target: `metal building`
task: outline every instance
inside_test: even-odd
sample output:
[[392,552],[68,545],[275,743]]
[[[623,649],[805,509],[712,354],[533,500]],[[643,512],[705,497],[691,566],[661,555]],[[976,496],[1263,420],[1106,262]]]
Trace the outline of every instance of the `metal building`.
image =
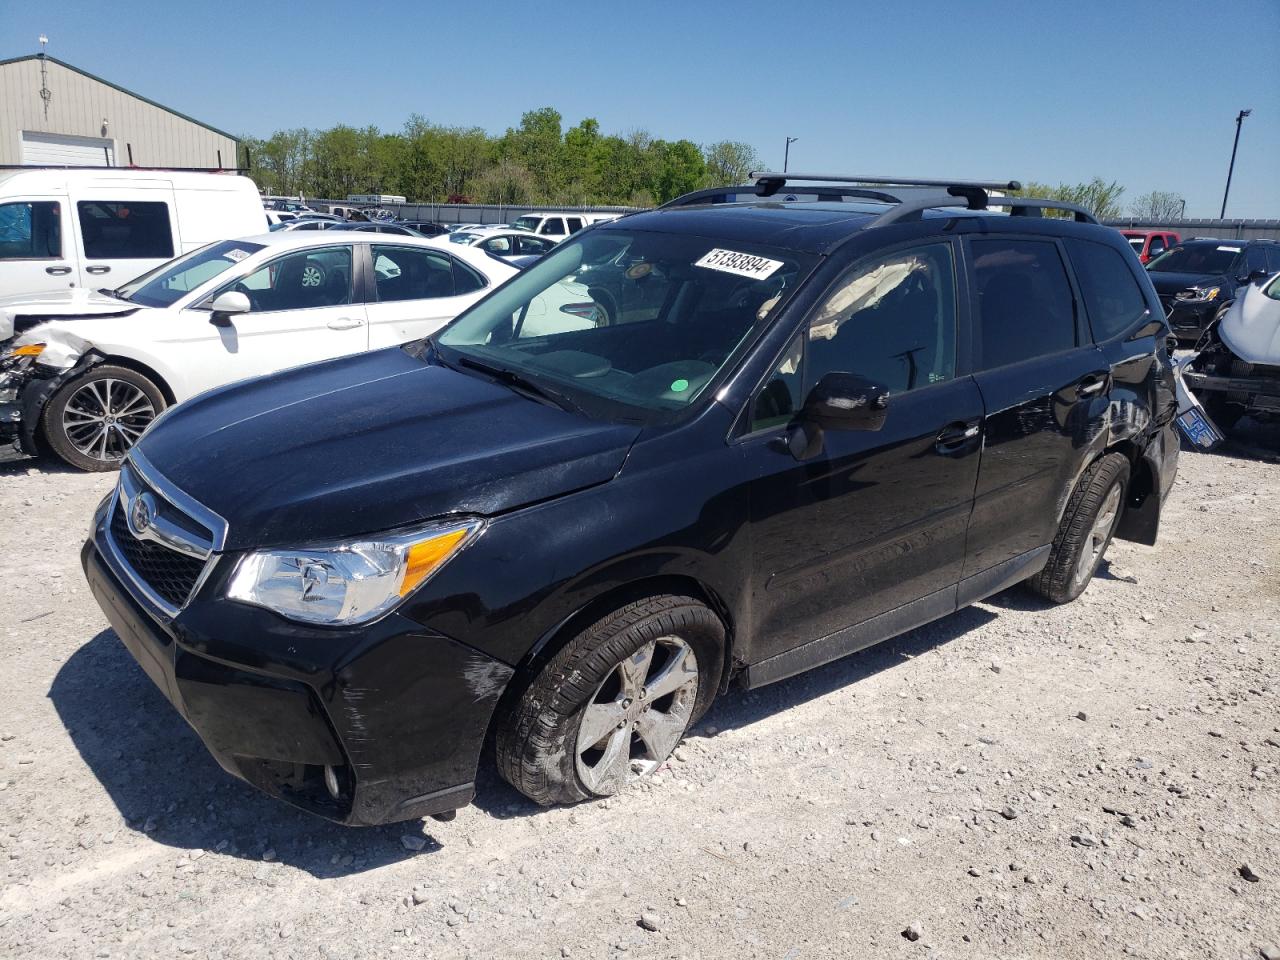
[[237,167],[238,142],[235,137],[43,53],[0,61],[0,164],[18,164],[195,167]]

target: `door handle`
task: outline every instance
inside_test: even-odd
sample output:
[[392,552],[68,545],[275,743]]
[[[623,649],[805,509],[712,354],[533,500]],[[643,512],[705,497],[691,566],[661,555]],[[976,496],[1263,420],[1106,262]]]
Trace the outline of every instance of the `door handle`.
[[110,267],[106,265],[94,265],[86,267],[86,272],[93,274],[104,274],[110,272]]
[[45,268],[45,273],[56,276],[68,275],[72,269],[68,266],[51,266]]
[[1078,383],[1076,390],[1077,397],[1082,399],[1100,395],[1105,389],[1108,382],[1108,374],[1089,374]]
[[357,318],[338,318],[327,322],[328,328],[335,330],[348,330],[362,325],[364,321]]
[[934,450],[940,454],[947,455],[956,453],[966,449],[981,433],[980,422],[975,420],[967,422],[954,422],[944,427],[937,437]]

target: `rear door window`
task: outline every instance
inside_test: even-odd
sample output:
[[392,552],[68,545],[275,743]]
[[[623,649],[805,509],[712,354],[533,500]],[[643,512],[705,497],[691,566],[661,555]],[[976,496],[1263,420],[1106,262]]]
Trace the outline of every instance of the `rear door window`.
[[1002,239],[971,240],[973,288],[977,305],[977,363],[979,369],[988,369],[1066,350],[1077,345],[1073,294],[1057,245],[1047,240]]
[[1267,269],[1264,248],[1260,245],[1255,245],[1248,248],[1246,254],[1245,273],[1251,276],[1256,272],[1261,272],[1265,273]]
[[94,259],[167,259],[174,255],[168,203],[152,201],[110,201],[94,200],[77,202],[77,211],[86,257]]
[[1100,343],[1126,331],[1146,314],[1148,307],[1142,290],[1123,257],[1118,251],[1099,243],[1071,238],[1065,241],[1081,291],[1094,340]]
[[385,246],[374,244],[371,249],[378,302],[389,302],[447,297],[455,295],[452,260],[443,254],[416,247]]
[[1265,254],[1268,273],[1274,274],[1280,271],[1280,245],[1268,245],[1265,249]]
[[569,234],[575,233],[583,229],[583,222],[581,218],[574,217],[570,217],[566,220],[568,227]]
[[0,260],[58,259],[62,254],[60,203],[51,201],[21,201],[0,204]]

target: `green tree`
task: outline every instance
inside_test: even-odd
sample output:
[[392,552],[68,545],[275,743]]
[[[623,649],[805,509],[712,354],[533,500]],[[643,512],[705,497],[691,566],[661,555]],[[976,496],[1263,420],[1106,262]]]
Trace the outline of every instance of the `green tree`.
[[1135,199],[1130,207],[1130,215],[1137,219],[1157,221],[1166,221],[1180,219],[1184,216],[1185,206],[1185,199],[1175,192],[1154,190]]
[[747,183],[750,172],[759,167],[759,158],[754,148],[745,142],[724,140],[703,147],[708,186],[721,186]]

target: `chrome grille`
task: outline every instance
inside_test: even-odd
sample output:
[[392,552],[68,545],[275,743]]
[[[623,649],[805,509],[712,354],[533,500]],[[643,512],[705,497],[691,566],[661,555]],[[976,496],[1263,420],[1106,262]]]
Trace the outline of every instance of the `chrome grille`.
[[207,561],[182,554],[153,541],[137,539],[129,528],[121,501],[117,500],[111,518],[110,533],[122,558],[136,575],[171,607],[180,609],[189,598]]
[[144,597],[172,617],[190,600],[212,562],[214,552],[222,547],[226,534],[225,521],[166,483],[135,449],[122,467],[107,526],[107,541],[119,565]]

